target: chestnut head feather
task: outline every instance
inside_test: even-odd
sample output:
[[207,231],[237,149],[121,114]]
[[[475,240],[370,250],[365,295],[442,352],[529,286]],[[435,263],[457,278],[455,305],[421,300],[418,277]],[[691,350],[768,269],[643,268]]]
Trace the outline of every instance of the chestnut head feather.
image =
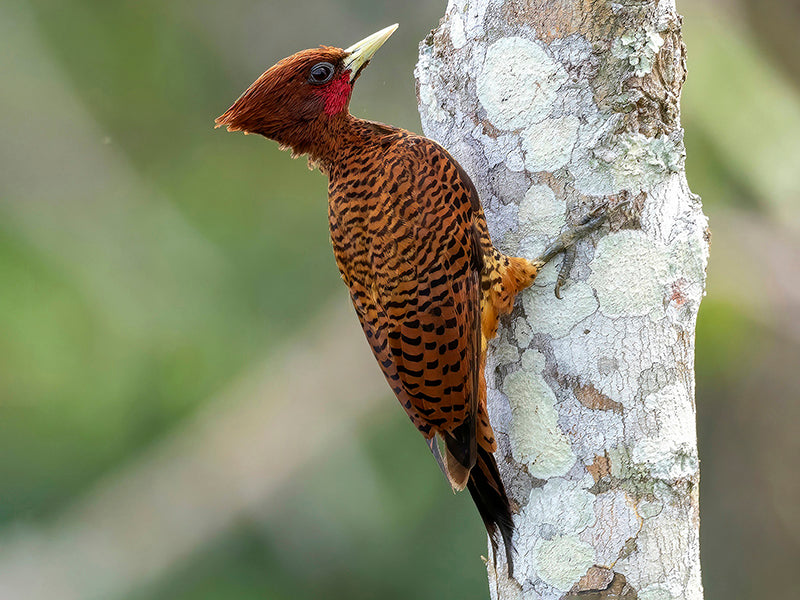
[[259,134],[276,141],[283,147],[291,148],[295,155],[310,153],[313,158],[320,158],[325,142],[333,139],[348,115],[348,106],[354,83],[375,52],[396,29],[398,25],[392,25],[345,49],[324,46],[301,51],[278,62],[259,77],[216,122],[217,127],[226,126],[228,131],[240,131]]

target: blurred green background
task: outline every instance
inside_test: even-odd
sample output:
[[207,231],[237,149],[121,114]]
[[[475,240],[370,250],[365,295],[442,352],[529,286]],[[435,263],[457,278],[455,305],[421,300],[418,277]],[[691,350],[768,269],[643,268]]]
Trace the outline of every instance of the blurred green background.
[[[190,0],[116,2],[105,0],[5,0],[0,8],[0,599],[18,577],[41,578],[43,597],[150,599],[486,598],[485,534],[467,496],[453,497],[417,434],[386,392],[355,428],[306,461],[275,455],[275,464],[292,464],[277,486],[229,506],[222,500],[209,515],[226,514],[221,524],[204,528],[185,522],[186,538],[163,540],[132,521],[130,535],[109,543],[94,516],[116,523],[131,516],[122,500],[142,494],[141,481],[160,481],[159,469],[176,468],[195,451],[198,415],[219,405],[236,412],[237,383],[278,360],[346,298],[327,241],[325,178],[257,136],[230,135],[212,128],[213,120],[269,65],[293,51],[322,44],[345,46],[394,21],[402,25],[360,80],[350,108],[355,114],[420,131],[412,72],[419,42],[438,21],[446,2]],[[800,598],[796,569],[800,556],[800,434],[800,218],[800,6],[781,0],[697,0],[681,3],[690,68],[683,103],[690,185],[703,198],[713,234],[708,290],[698,325],[697,398],[702,476],[702,560],[707,599]],[[47,591],[48,574],[60,561],[81,560],[82,553],[114,556],[116,568],[95,569],[85,560],[67,590]],[[316,435],[297,423],[264,423],[302,437]],[[359,336],[354,316],[336,309],[352,332]],[[162,550],[171,542],[183,546],[175,555]],[[232,428],[226,434],[248,443],[244,433]],[[280,403],[282,398],[262,397],[259,404]]]

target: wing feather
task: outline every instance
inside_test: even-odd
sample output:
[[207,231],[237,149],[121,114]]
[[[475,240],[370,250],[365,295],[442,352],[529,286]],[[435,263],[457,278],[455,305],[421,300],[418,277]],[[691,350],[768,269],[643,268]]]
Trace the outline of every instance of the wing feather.
[[[381,224],[369,248],[369,269],[360,277],[350,277],[351,297],[374,354],[393,390],[414,424],[430,440],[437,434],[443,438],[445,447],[444,468],[454,488],[463,489],[475,462],[479,406],[481,351],[480,324],[480,249],[475,245],[472,224],[472,199],[455,163],[437,146],[431,143],[423,152],[434,152],[438,159],[420,155],[418,165],[404,165],[412,175],[408,187],[379,203],[380,214],[373,219]],[[383,187],[390,187],[393,181],[390,175]]]

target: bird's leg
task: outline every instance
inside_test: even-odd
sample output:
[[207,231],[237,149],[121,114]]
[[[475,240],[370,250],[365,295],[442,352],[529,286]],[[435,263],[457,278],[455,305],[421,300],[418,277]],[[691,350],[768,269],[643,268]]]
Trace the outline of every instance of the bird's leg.
[[557,279],[554,291],[557,298],[561,298],[560,292],[568,277],[576,257],[576,251],[575,244],[584,237],[599,228],[609,217],[612,212],[617,211],[626,206],[629,202],[623,202],[611,209],[605,204],[592,211],[584,218],[580,224],[564,232],[556,238],[534,262],[544,265],[563,251],[565,255]]
[[608,219],[608,213],[600,210],[607,208],[604,206],[599,209],[594,210],[584,219],[582,223],[564,232],[553,241],[537,259],[537,262],[546,263],[562,252],[563,252],[574,246],[576,242],[601,226]]

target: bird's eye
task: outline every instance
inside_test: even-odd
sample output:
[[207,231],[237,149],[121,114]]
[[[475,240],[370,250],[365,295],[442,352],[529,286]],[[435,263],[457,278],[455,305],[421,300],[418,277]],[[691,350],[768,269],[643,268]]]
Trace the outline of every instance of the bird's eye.
[[322,62],[314,65],[311,69],[308,79],[309,83],[316,84],[323,84],[328,82],[333,76],[335,69],[332,64],[326,62]]

